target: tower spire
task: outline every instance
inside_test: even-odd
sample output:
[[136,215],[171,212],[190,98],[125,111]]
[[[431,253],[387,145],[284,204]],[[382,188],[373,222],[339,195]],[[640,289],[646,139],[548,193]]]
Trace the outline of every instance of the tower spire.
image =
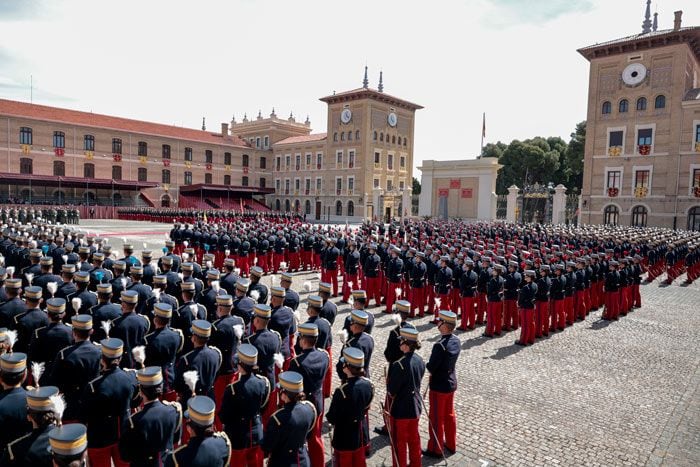
[[368,68],[366,65],[364,71],[363,88],[367,89],[369,84],[368,79]]
[[383,84],[383,71],[380,70],[380,75],[379,79],[378,90],[379,92],[383,92],[384,87]]
[[651,13],[650,8],[651,4],[651,0],[647,0],[646,4],[645,17],[645,18],[642,24],[642,34],[645,34],[651,32],[651,25],[652,25],[650,17],[651,17]]
[[654,32],[657,31],[658,25],[658,14],[656,11],[653,16],[653,22],[652,29]]

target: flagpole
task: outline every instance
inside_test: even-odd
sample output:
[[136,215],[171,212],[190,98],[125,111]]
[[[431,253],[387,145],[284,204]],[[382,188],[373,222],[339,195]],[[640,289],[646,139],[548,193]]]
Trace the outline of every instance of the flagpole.
[[479,159],[482,157],[483,153],[484,144],[485,130],[485,112],[483,113],[482,122],[482,127],[481,142],[481,146],[479,155]]

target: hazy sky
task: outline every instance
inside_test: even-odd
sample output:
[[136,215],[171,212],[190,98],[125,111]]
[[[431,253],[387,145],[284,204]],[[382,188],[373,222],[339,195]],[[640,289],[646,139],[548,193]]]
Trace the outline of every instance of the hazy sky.
[[[278,115],[287,117],[291,110],[299,121],[309,115],[315,132],[325,132],[327,106],[317,98],[361,86],[364,65],[369,65],[370,87],[376,87],[380,68],[384,73],[385,92],[425,106],[417,113],[414,166],[426,159],[472,159],[479,153],[482,112],[486,112],[486,142],[508,141],[536,136],[560,136],[567,140],[576,123],[586,118],[588,62],[576,52],[576,48],[641,32],[645,0],[370,0],[337,1],[333,0],[203,0],[191,1],[0,0],[0,97],[29,101],[29,82],[33,74],[34,102],[88,111],[197,128],[205,115],[209,129],[216,130],[233,116],[269,114],[273,105]],[[659,30],[673,27],[673,10],[683,9],[683,26],[700,25],[700,0],[659,0],[651,5],[659,14]]]

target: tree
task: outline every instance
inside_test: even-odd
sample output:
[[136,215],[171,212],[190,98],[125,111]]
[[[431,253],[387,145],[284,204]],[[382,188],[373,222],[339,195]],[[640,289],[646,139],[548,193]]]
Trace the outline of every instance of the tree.
[[569,183],[568,188],[572,189],[576,187],[580,190],[582,186],[583,176],[583,169],[584,153],[586,133],[586,121],[582,121],[576,125],[575,131],[571,135],[571,139],[568,145],[566,156],[566,163],[570,171]]
[[419,181],[416,177],[413,177],[412,184],[412,195],[419,195],[421,192],[421,185]]

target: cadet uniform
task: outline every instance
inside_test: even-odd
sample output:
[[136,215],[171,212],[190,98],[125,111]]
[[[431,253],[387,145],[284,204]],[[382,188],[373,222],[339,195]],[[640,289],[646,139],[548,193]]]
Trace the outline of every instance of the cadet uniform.
[[60,319],[60,315],[65,313],[66,303],[64,299],[58,298],[50,298],[47,302],[47,311],[52,320],[47,326],[38,328],[34,331],[34,335],[31,341],[29,349],[29,358],[31,362],[44,362],[47,366],[52,363],[59,351],[73,343],[73,335],[71,327],[63,323]]
[[[276,409],[278,400],[278,392],[276,384],[275,358],[282,361],[284,357],[280,354],[281,342],[281,338],[277,332],[265,328],[257,330],[246,338],[246,343],[251,344],[258,350],[258,366],[262,375],[267,377],[271,388],[270,401],[266,409],[263,413],[263,424],[266,424],[269,418]],[[254,307],[255,317],[269,321],[271,314],[271,308],[267,305],[259,304]]]
[[[114,320],[110,333],[110,337],[120,338],[124,343],[124,353],[120,365],[123,368],[134,368],[135,362],[132,355],[132,351],[135,347],[145,345],[144,338],[150,327],[150,322],[146,316],[138,314],[135,311],[123,312],[122,316]],[[126,290],[121,293],[121,297],[122,301],[137,307],[139,298],[137,290]]]
[[[14,324],[13,328],[17,330],[18,334],[17,342],[14,347],[16,351],[28,353],[30,342],[36,330],[49,324],[47,314],[38,307],[36,308],[28,309],[24,312],[19,314],[14,317]],[[40,287],[30,286],[25,289],[24,294],[25,298],[39,301],[42,297],[43,292]]]
[[[175,365],[176,357],[183,347],[184,341],[184,337],[182,331],[178,329],[173,329],[167,324],[162,327],[157,327],[155,331],[145,336],[145,360],[149,366],[157,366],[161,368],[164,386],[163,391],[163,399],[171,401],[176,400],[177,394],[175,390]],[[172,307],[166,303],[156,303],[154,306],[154,315],[168,321],[172,318]]]
[[[520,339],[516,343],[522,345],[526,345],[534,343],[535,337],[535,320],[534,316],[535,310],[535,303],[537,291],[537,285],[533,282],[526,281],[520,289],[519,293],[518,304],[521,327]],[[534,280],[536,275],[535,270],[525,270],[525,276]]]
[[[371,358],[374,347],[374,342],[371,336],[363,331],[350,336],[344,344],[343,348],[353,347],[358,348],[363,351],[365,363],[365,376],[369,378],[369,370]],[[350,314],[351,322],[364,326],[367,326],[369,314],[363,310],[352,310]],[[336,371],[341,381],[345,380],[345,376],[342,370],[342,362],[339,360],[336,366]]]
[[[213,399],[214,397],[214,384],[217,373],[222,363],[222,353],[215,347],[210,347],[205,343],[204,345],[197,347],[180,358],[177,363],[176,370],[175,388],[180,396],[180,400],[187,400],[194,395],[206,395]],[[204,320],[196,320],[192,322],[192,331],[194,336],[208,340],[211,336],[212,330],[212,324]],[[197,382],[193,393],[189,387],[185,384],[184,374],[189,371],[196,371],[198,376]]]
[[[8,443],[13,440],[21,437],[32,431],[32,425],[27,419],[27,392],[20,384],[15,387],[0,390],[0,426],[3,428],[0,431],[0,450],[4,451]],[[27,355],[19,352],[7,353],[0,356],[0,371],[4,373],[14,373],[14,374],[26,372],[27,368]]]
[[[217,375],[214,386],[214,393],[217,406],[220,406],[223,394],[227,386],[233,382],[237,371],[233,358],[242,336],[245,323],[240,316],[230,316],[230,310],[233,304],[233,298],[229,295],[218,295],[216,299],[217,306],[227,308],[229,312],[214,322],[210,343],[219,350],[222,356],[222,362]],[[242,287],[242,278],[236,285],[236,287]]]
[[[121,316],[121,306],[106,300],[99,303],[88,310],[88,314],[92,316],[94,329],[91,339],[94,342],[99,342],[108,337],[103,327],[103,322],[112,322]],[[107,283],[107,284],[97,284],[98,300],[100,294],[106,297],[112,293],[112,285]]]

